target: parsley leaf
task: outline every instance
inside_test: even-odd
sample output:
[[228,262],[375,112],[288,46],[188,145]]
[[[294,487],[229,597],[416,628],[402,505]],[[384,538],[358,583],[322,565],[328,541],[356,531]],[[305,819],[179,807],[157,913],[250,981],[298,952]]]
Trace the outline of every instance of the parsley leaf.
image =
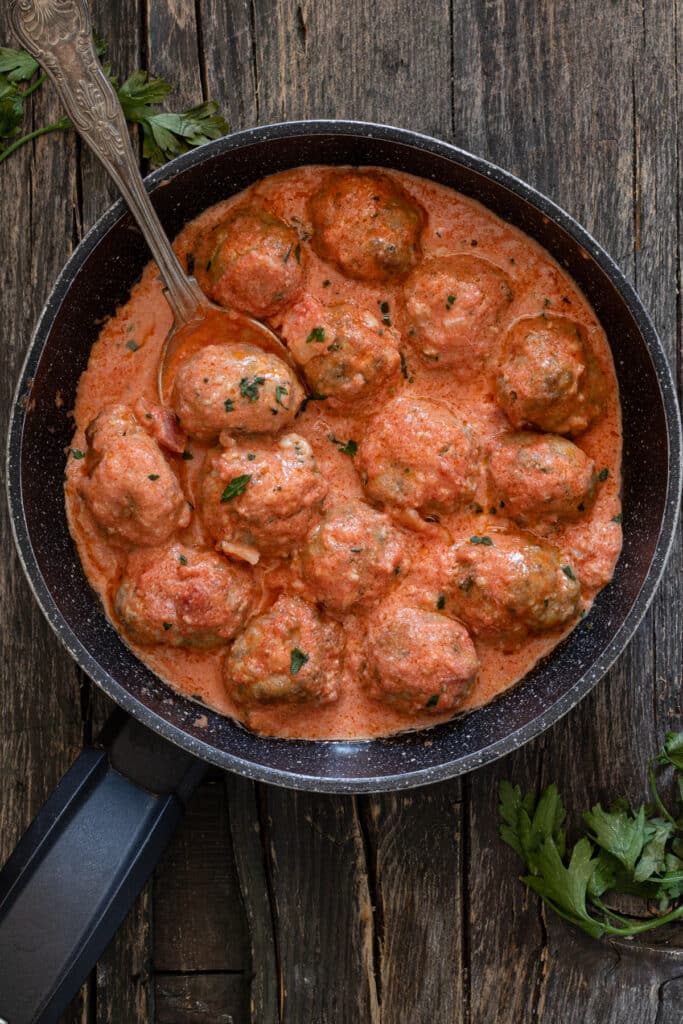
[[294,675],[298,673],[305,663],[309,661],[309,656],[298,648],[291,649],[290,660],[290,674]]
[[221,503],[226,503],[241,495],[244,492],[252,477],[252,474],[243,474],[231,479],[223,490],[220,500]]
[[493,542],[489,536],[475,536],[470,537],[469,542],[474,545],[493,546]]
[[[551,785],[538,797],[533,791],[523,796],[519,787],[503,780],[499,787],[499,832],[504,842],[512,848],[524,864],[527,872],[521,879],[558,914],[597,939],[605,934],[631,936],[683,917],[683,903],[671,905],[683,895],[683,812],[677,818],[667,809],[658,793],[654,765],[673,771],[678,783],[682,812],[683,808],[683,733],[669,733],[661,753],[650,763],[650,782],[656,804],[649,806],[642,804],[634,811],[624,799],[615,801],[607,811],[598,803],[583,815],[589,833],[577,841],[567,856],[564,826],[565,810],[556,787]],[[623,894],[648,900],[659,899],[660,915],[651,918],[649,908],[640,917],[632,919],[615,913],[602,899],[607,894]]]
[[38,70],[38,63],[30,54],[23,50],[19,50],[7,47],[0,47],[0,74],[5,75],[10,82],[30,81]]
[[322,344],[325,340],[325,332],[324,328],[320,326],[317,326],[312,329],[310,333],[306,339],[306,343],[317,342]]
[[258,389],[265,384],[265,377],[261,376],[250,378],[245,377],[240,380],[239,388],[240,394],[251,402],[257,401],[259,397]]
[[355,440],[351,439],[345,442],[341,441],[332,433],[328,434],[328,440],[329,440],[338,447],[340,453],[343,454],[348,455],[353,458],[357,454],[358,444]]

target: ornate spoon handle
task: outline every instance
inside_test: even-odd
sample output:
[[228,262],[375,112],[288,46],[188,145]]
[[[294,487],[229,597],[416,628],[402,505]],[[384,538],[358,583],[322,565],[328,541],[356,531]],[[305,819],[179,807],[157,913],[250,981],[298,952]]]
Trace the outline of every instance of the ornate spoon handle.
[[158,218],[145,189],[132,148],[124,115],[117,96],[102,68],[95,50],[86,0],[11,0],[13,23],[16,32],[24,47],[32,54],[52,80],[77,131],[99,159],[114,180],[132,212],[159,267],[177,326],[192,319],[199,307],[207,303],[196,282],[184,273]]

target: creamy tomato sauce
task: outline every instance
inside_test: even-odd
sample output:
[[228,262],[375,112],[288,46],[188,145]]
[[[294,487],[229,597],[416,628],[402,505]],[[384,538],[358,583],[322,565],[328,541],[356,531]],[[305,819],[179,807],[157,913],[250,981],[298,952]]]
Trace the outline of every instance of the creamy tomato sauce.
[[[172,687],[263,734],[312,738],[363,738],[427,726],[489,702],[517,682],[573,628],[611,577],[621,547],[620,500],[621,425],[617,382],[604,330],[576,285],[539,245],[474,201],[435,183],[394,171],[352,171],[310,166],[272,176],[198,216],[174,241],[179,257],[217,301],[238,306],[268,323],[288,343],[311,401],[303,402],[295,379],[243,350],[238,390],[209,395],[220,350],[186,369],[171,398],[181,423],[169,423],[158,410],[157,368],[171,319],[156,266],[150,262],[126,303],[102,329],[78,388],[71,454],[67,461],[66,501],[70,527],[86,574],[112,620],[136,654]],[[179,624],[150,619],[154,595],[140,599],[141,581],[167,580],[164,560],[201,575],[203,605],[181,644],[170,636]],[[368,507],[368,531],[382,535],[361,594],[357,575],[326,571],[326,549],[318,531],[334,510],[347,509],[336,526],[354,553],[353,525]],[[282,471],[284,508],[291,479],[305,482],[278,535],[254,510],[256,483]],[[301,630],[276,678],[258,679],[279,656],[277,637],[300,619]],[[334,358],[348,336],[358,345],[347,376]],[[249,416],[247,434],[225,427],[223,415],[233,411]],[[583,369],[578,385],[555,359],[558,350]],[[529,549],[537,560],[518,586],[515,576]],[[118,487],[123,477],[130,525],[123,528]],[[128,407],[91,429],[87,426],[111,405]],[[442,448],[433,448],[431,431],[449,438]],[[275,421],[263,432],[258,410]],[[315,658],[329,661],[314,678]],[[292,433],[305,441],[281,446]],[[201,420],[212,401],[213,420]]]

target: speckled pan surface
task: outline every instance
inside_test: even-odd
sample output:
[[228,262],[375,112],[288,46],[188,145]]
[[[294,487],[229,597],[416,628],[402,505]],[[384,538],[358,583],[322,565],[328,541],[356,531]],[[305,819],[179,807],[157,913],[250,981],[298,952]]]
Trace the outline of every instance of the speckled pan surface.
[[108,621],[83,575],[65,520],[62,486],[64,455],[71,433],[70,410],[77,383],[103,319],[123,300],[149,258],[143,240],[121,202],[110,208],[86,237],[61,273],[35,332],[15,397],[8,448],[8,490],[15,537],[27,576],[44,614],[77,662],[108,695],[147,726],[205,760],[255,779],[295,788],[341,792],[360,792],[406,788],[465,773],[513,750],[548,728],[583,698],[620,654],[646,611],[664,569],[676,525],[681,489],[681,427],[672,378],[654,328],[634,291],[598,244],[564,212],[531,188],[495,166],[437,140],[395,128],[354,122],[318,121],[267,126],[235,134],[179,158],[147,178],[162,222],[171,236],[200,211],[268,174],[306,163],[367,164],[392,167],[439,181],[480,201],[542,243],[582,287],[604,325],[613,351],[622,400],[624,428],[624,546],[612,583],[601,592],[589,616],[519,686],[489,706],[430,730],[364,742],[291,741],[256,737],[234,723],[175,694],[132,655]]

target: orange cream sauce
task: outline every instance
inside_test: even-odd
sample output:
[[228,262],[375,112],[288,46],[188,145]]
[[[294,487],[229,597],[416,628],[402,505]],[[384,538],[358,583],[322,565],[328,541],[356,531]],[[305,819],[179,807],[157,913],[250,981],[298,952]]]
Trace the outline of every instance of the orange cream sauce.
[[[470,252],[486,258],[504,270],[512,282],[514,298],[501,329],[521,315],[550,311],[565,314],[582,324],[608,387],[604,416],[575,441],[608,475],[598,486],[596,503],[581,520],[544,531],[580,573],[583,608],[587,612],[596,593],[610,579],[621,547],[620,504],[621,421],[616,377],[607,339],[592,309],[575,284],[539,245],[474,201],[437,184],[398,172],[385,171],[427,210],[427,222],[421,239],[424,257]],[[354,670],[361,656],[365,613],[348,614],[344,622],[347,655],[340,700],[327,706],[265,706],[248,712],[231,702],[220,673],[225,649],[205,651],[161,646],[142,647],[125,640],[140,658],[175,689],[241,721],[257,732],[294,738],[367,738],[434,724],[451,716],[431,713],[410,717],[365,696]],[[86,448],[84,429],[104,406],[115,401],[134,405],[139,396],[156,403],[157,368],[162,344],[172,324],[155,263],[149,263],[129,299],[102,329],[78,388],[73,448]],[[298,228],[305,251],[306,291],[327,304],[351,301],[376,313],[388,302],[392,325],[405,333],[398,299],[401,285],[370,285],[349,279],[315,255],[307,241],[310,230],[305,202],[319,185],[326,169],[312,166],[271,176],[248,189],[250,199]],[[441,399],[470,422],[485,449],[487,441],[510,427],[494,400],[491,371],[457,384],[447,371],[424,365],[406,344],[407,372],[400,389],[414,397]],[[365,498],[352,458],[340,452],[327,436],[360,441],[366,419],[334,412],[323,402],[311,402],[297,420],[294,430],[308,439],[329,486],[326,508],[348,498]],[[502,527],[506,522],[500,512],[493,516],[484,480],[475,500],[484,511],[444,515],[440,526],[426,524],[420,533],[400,525],[412,569],[408,579],[439,592],[438,564],[443,545]],[[66,500],[70,526],[85,572],[115,624],[113,599],[125,565],[126,553],[103,537],[75,490],[83,462],[68,458]],[[481,666],[478,677],[462,711],[485,704],[518,682],[569,630],[530,638],[512,653],[476,640]],[[284,590],[308,596],[294,559],[290,561],[263,560],[253,570],[260,592],[257,613]],[[183,229],[174,244],[181,261],[191,253],[200,233],[223,218],[232,205],[245,201],[242,193],[206,211]],[[206,447],[191,442],[192,461],[168,455],[191,504],[195,502]],[[178,538],[190,544],[206,543],[197,515]]]

